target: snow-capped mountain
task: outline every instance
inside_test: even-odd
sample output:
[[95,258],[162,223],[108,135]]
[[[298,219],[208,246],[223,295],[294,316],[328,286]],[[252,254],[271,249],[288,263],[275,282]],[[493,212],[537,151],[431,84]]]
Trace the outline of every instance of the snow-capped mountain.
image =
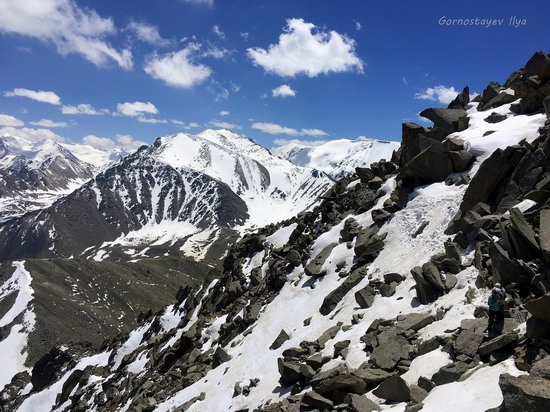
[[20,137],[5,134],[0,137],[0,219],[24,213],[49,206],[58,198],[71,192],[93,176],[94,166],[80,160],[67,148],[52,140],[31,141]]
[[1,260],[31,257],[85,255],[99,260],[126,251],[125,256],[141,256],[148,251],[156,254],[182,251],[193,256],[203,257],[207,250],[204,245],[213,245],[217,239],[226,245],[230,238],[245,230],[286,219],[308,207],[332,185],[331,179],[323,173],[315,170],[296,166],[287,161],[271,155],[268,151],[247,138],[224,130],[216,131],[208,130],[198,135],[180,134],[160,138],[152,145],[122,159],[96,176],[76,191],[60,199],[50,207],[7,222],[0,227]]
[[[435,123],[433,129],[404,123],[402,144],[391,162],[378,162],[359,173],[341,178],[314,207],[289,219],[248,234],[235,244],[223,262],[223,276],[178,293],[175,301],[155,315],[144,316],[133,331],[107,343],[98,351],[58,345],[31,368],[20,366],[11,370],[21,372],[1,391],[0,406],[13,411],[133,410],[180,411],[380,411],[547,411],[550,407],[550,314],[550,212],[550,56],[540,52],[501,86],[492,82],[482,96],[470,104],[466,88],[448,108],[428,109],[421,114]],[[10,320],[19,312],[29,329],[33,321],[24,262],[14,267],[12,284],[18,282],[22,303],[7,314]],[[501,282],[507,302],[500,319],[488,330],[488,297],[496,284]]]
[[342,139],[328,141],[313,146],[298,142],[291,142],[281,146],[275,147],[269,150],[275,155],[288,160],[294,164],[300,166],[313,168],[324,172],[335,179],[340,178],[348,174],[354,173],[356,167],[368,167],[373,163],[381,159],[390,160],[393,152],[399,148],[399,142],[382,141],[370,139],[360,139],[356,140]]

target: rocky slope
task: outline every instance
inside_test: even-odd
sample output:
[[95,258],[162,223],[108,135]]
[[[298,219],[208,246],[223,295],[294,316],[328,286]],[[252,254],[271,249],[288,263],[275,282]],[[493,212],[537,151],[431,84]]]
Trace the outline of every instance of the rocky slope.
[[93,176],[94,166],[80,160],[69,150],[63,146],[51,140],[46,140],[34,142],[23,138],[5,134],[0,137],[0,221],[34,210],[40,209],[50,205],[58,198],[71,192]]
[[[37,363],[30,373],[19,373],[1,395],[5,410],[158,410],[254,410],[258,411],[339,410],[449,411],[458,409],[472,411],[542,411],[550,408],[550,321],[549,312],[550,236],[548,179],[550,174],[550,56],[540,52],[501,86],[492,82],[477,100],[470,103],[467,89],[446,109],[429,109],[422,113],[435,123],[430,130],[413,124],[403,124],[403,142],[391,162],[378,162],[338,181],[322,201],[310,210],[244,237],[225,259],[223,277],[179,293],[175,302],[159,313],[142,318],[139,328],[105,344],[99,353],[76,347],[57,347]],[[499,280],[507,290],[508,305],[504,320],[487,333],[486,302],[491,286]]]

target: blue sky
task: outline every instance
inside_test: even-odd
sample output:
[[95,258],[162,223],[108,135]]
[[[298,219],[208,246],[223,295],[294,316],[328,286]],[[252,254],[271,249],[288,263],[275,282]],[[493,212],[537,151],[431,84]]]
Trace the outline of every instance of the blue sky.
[[[512,71],[522,66],[536,50],[548,50],[550,29],[547,23],[550,7],[547,1],[529,1],[529,7],[516,1],[452,1],[290,0],[286,1],[222,0],[1,0],[0,5],[0,132],[14,132],[34,138],[47,136],[72,142],[85,142],[104,148],[120,145],[131,148],[160,136],[181,131],[198,134],[203,129],[224,127],[250,137],[266,147],[291,139],[311,141],[364,136],[387,140],[399,140],[402,121],[419,121],[417,113],[428,106],[442,106],[468,83],[472,92],[481,92],[490,80],[503,82]],[[477,19],[477,23],[453,23],[452,19]]]

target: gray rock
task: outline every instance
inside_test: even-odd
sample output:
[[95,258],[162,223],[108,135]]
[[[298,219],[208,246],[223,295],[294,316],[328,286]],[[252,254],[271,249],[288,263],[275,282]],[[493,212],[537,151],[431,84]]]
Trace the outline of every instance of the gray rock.
[[358,305],[362,308],[368,308],[372,306],[376,293],[375,289],[369,285],[365,286],[367,287],[361,289],[355,293],[355,299]]
[[388,284],[393,283],[391,282],[401,283],[405,278],[405,277],[398,273],[388,273],[384,274],[384,282]]
[[458,282],[458,279],[456,275],[450,273],[446,275],[445,280],[445,285],[446,291],[449,291],[455,287]]
[[448,156],[451,161],[453,169],[453,172],[458,173],[464,172],[468,170],[475,161],[475,156],[469,152],[465,150],[458,151],[453,151],[448,153]]
[[514,227],[528,244],[536,251],[540,250],[539,249],[539,245],[536,239],[534,230],[531,226],[527,221],[520,210],[516,208],[512,208],[510,211],[511,221]]
[[550,293],[548,293],[537,299],[530,300],[524,304],[525,308],[536,318],[546,323],[550,324]]
[[329,314],[349,291],[358,284],[361,280],[367,276],[367,269],[366,265],[358,268],[353,271],[336,289],[326,296],[320,309],[320,313],[325,316]]
[[436,387],[436,384],[431,380],[423,376],[421,376],[418,380],[417,385],[428,393],[434,388]]
[[311,407],[324,409],[333,410],[333,402],[314,391],[310,391],[305,393],[302,398],[302,403]]
[[412,269],[411,273],[416,283],[416,287],[417,297],[421,304],[428,304],[434,301],[443,294],[442,292],[426,279],[422,270],[422,268],[417,266]]
[[344,227],[340,232],[341,239],[345,242],[351,241],[361,232],[361,227],[358,223],[355,218],[349,216],[344,223]]
[[550,264],[550,209],[543,209],[540,213],[540,227],[539,238],[542,255],[547,264]]
[[286,361],[282,358],[278,358],[278,369],[281,376],[279,380],[282,385],[286,387],[290,386],[299,381],[302,376],[300,370],[300,363],[292,361]]
[[409,387],[410,393],[410,401],[415,404],[419,404],[423,402],[426,397],[427,397],[428,393],[427,391],[417,385],[413,384],[412,383]]
[[515,95],[504,92],[500,92],[500,93],[485,104],[481,105],[480,110],[483,111],[498,107],[515,101],[520,97]]
[[458,354],[464,354],[471,357],[475,356],[479,348],[483,341],[483,335],[481,331],[467,330],[462,330],[453,345],[454,350]]
[[220,365],[231,360],[231,356],[222,348],[218,346],[215,351],[214,353],[213,360],[213,368],[214,368]]
[[530,338],[535,340],[540,339],[548,339],[548,336],[550,336],[550,324],[540,320],[534,317],[530,317],[526,323],[526,336]]
[[338,332],[339,332],[341,328],[341,324],[330,327],[317,339],[317,343],[323,348],[326,343],[327,342],[335,337]]
[[361,395],[367,392],[367,387],[364,381],[360,378],[349,373],[346,373],[327,378],[315,386],[315,391],[323,395],[329,396],[336,391],[341,391],[351,393],[355,393]]
[[383,283],[385,284],[380,285],[379,290],[381,296],[385,297],[389,297],[394,295],[396,291],[397,283],[393,282],[389,284]]
[[310,365],[306,364],[301,364],[300,367],[300,372],[303,377],[305,382],[307,383],[311,381],[311,379],[315,376],[315,372],[313,368]]
[[492,352],[505,347],[518,341],[519,337],[517,333],[513,332],[510,332],[496,337],[487,342],[483,343],[479,348],[478,351],[481,356],[487,355]]
[[547,118],[550,118],[550,95],[549,95],[545,97],[543,101],[543,104]]
[[326,274],[326,270],[323,269],[323,266],[326,260],[329,256],[336,244],[330,244],[321,250],[318,255],[314,258],[305,266],[304,271],[306,275],[316,277],[324,276]]
[[431,108],[423,110],[419,115],[432,121],[436,127],[443,129],[447,135],[459,131],[465,130],[468,126],[464,127],[464,121],[467,117],[466,112],[462,109],[452,109]]
[[391,213],[383,209],[376,209],[371,212],[371,213],[373,221],[377,223],[379,222],[383,222],[387,220],[391,217]]
[[470,101],[469,88],[467,85],[462,91],[462,92],[457,95],[454,100],[450,102],[448,106],[449,109],[464,109],[469,102]]
[[550,69],[550,56],[542,51],[536,51],[526,64],[523,71],[523,76],[527,78],[533,76],[537,76],[540,78],[545,76],[547,71]]
[[548,356],[534,363],[533,364],[530,371],[530,375],[533,376],[542,378],[550,380],[550,356]]
[[274,350],[280,348],[283,344],[285,342],[290,339],[290,337],[283,328],[281,331],[270,347],[269,350]]
[[492,123],[490,124],[498,123],[502,121],[506,120],[507,116],[503,114],[499,114],[494,112],[483,120],[487,122],[488,123]]
[[389,370],[394,369],[400,360],[409,360],[415,349],[412,347],[404,336],[396,334],[395,329],[394,329],[383,332],[379,336],[379,345],[373,351],[371,355],[371,359],[375,365],[382,369]]
[[411,313],[413,314],[401,315],[398,316],[396,326],[405,330],[413,329],[415,332],[432,323],[434,319],[432,315],[427,313]]
[[461,362],[456,362],[454,363],[440,368],[440,370],[433,375],[431,380],[438,386],[458,381],[461,376],[469,369],[465,363]]
[[352,372],[356,376],[360,377],[367,385],[375,384],[383,381],[395,375],[395,373],[386,371],[385,370],[367,367],[366,366],[358,369]]
[[513,412],[517,411],[528,412],[538,412],[550,410],[550,383],[547,379],[526,375],[516,377],[506,374],[502,374],[499,379],[499,385],[504,397],[504,401],[500,410],[503,412]]
[[439,270],[432,262],[428,262],[422,265],[422,269],[425,279],[429,281],[434,287],[440,291],[445,291],[445,287]]
[[299,251],[295,250],[296,249],[291,249],[288,253],[286,257],[286,258],[291,265],[296,267],[301,265],[301,261],[302,257]]
[[410,399],[410,391],[408,386],[406,382],[399,376],[393,376],[380,384],[372,393],[376,396],[383,399],[393,402],[408,402]]
[[348,408],[353,412],[366,412],[379,411],[382,409],[378,405],[371,400],[365,396],[349,393],[344,399],[344,404],[348,405]]

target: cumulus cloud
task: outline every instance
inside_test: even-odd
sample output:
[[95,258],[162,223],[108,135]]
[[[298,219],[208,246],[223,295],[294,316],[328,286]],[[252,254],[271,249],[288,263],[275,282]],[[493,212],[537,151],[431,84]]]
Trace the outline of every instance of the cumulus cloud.
[[277,135],[282,134],[292,136],[309,136],[316,137],[327,136],[328,134],[322,130],[316,129],[307,128],[299,130],[274,123],[257,122],[252,124],[251,128],[256,129],[268,134]]
[[170,40],[162,38],[160,34],[158,26],[151,25],[143,22],[138,22],[133,20],[128,24],[127,29],[130,31],[140,40],[151,45],[164,47],[170,45]]
[[230,115],[230,112],[228,111],[220,111],[220,116],[223,116],[221,117],[225,116]]
[[131,50],[126,49],[118,50],[109,44],[105,39],[108,35],[116,34],[116,28],[111,18],[104,18],[92,9],[86,8],[80,8],[74,0],[3,0],[0,4],[0,32],[10,34],[16,34],[37,39],[54,45],[58,53],[63,55],[72,54],[77,54],[99,67],[114,63],[124,69],[131,69],[133,65]]
[[147,145],[147,143],[143,141],[134,139],[131,135],[123,135],[117,134],[116,139],[117,143],[125,149],[129,151],[131,150],[135,150],[144,145]]
[[164,119],[160,119],[148,117],[146,117],[141,116],[137,118],[138,122],[142,123],[159,124],[167,124],[168,122],[168,120]]
[[39,121],[33,121],[29,123],[33,125],[37,126],[49,128],[63,128],[68,126],[66,122],[58,122],[47,119],[43,119]]
[[104,137],[100,137],[95,135],[88,135],[82,138],[82,143],[91,146],[100,150],[109,150],[113,149],[118,146],[112,139]]
[[233,123],[220,121],[216,120],[213,120],[208,123],[209,125],[217,128],[233,130],[238,130],[242,129],[242,127],[238,125]]
[[262,67],[266,71],[282,76],[294,76],[298,74],[304,74],[310,77],[315,77],[321,74],[327,74],[331,72],[343,72],[355,70],[359,72],[363,72],[363,62],[357,55],[355,51],[355,41],[347,36],[339,34],[335,31],[325,32],[311,23],[306,22],[302,19],[289,19],[283,33],[279,37],[279,43],[270,45],[267,50],[258,47],[247,49],[247,53],[255,65]]
[[183,49],[176,52],[168,53],[163,55],[153,54],[147,58],[144,68],[145,72],[155,79],[160,80],[169,86],[179,88],[190,88],[202,82],[210,76],[212,71],[209,67],[196,62],[196,55],[200,48],[198,44],[194,43],[190,43]]
[[272,89],[272,96],[277,97],[293,97],[296,95],[296,91],[292,89],[289,85],[285,84],[282,85],[274,89]]
[[436,86],[428,88],[419,93],[415,93],[415,99],[437,101],[443,104],[448,104],[456,97],[459,92],[454,89],[454,87],[448,87],[441,85]]
[[129,102],[121,103],[117,104],[117,111],[121,114],[125,116],[134,117],[140,116],[145,113],[146,114],[159,114],[158,110],[155,105],[149,102],[144,102],[137,101],[133,102]]
[[20,120],[13,116],[5,114],[0,114],[0,126],[5,126],[16,127],[23,126],[24,122]]
[[36,91],[28,89],[22,88],[16,88],[11,91],[4,92],[4,96],[9,97],[25,97],[37,101],[50,104],[57,105],[61,105],[61,98],[55,93],[51,91]]
[[88,104],[78,104],[77,106],[67,105],[62,106],[61,110],[63,114],[69,114],[74,115],[78,114],[87,115],[102,115],[110,113],[108,109],[102,109],[96,110],[92,105]]
[[57,142],[64,142],[65,138],[59,135],[48,129],[23,128],[8,127],[0,128],[0,135],[4,134],[8,134],[23,138],[28,140],[37,142],[47,140],[53,140]]

